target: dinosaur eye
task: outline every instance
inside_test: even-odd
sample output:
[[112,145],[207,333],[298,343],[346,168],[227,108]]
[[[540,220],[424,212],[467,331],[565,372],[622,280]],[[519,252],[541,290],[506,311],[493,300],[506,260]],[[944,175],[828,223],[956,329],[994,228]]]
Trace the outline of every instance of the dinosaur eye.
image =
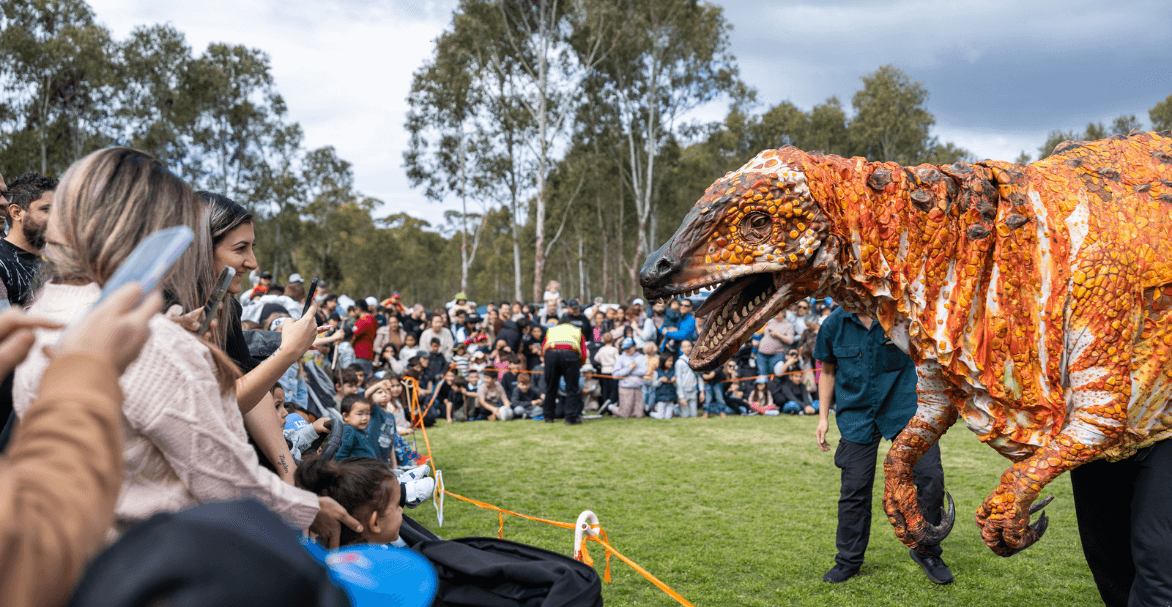
[[772,220],[770,216],[765,213],[758,212],[747,214],[741,223],[740,232],[743,238],[750,244],[759,244],[769,239],[772,234]]

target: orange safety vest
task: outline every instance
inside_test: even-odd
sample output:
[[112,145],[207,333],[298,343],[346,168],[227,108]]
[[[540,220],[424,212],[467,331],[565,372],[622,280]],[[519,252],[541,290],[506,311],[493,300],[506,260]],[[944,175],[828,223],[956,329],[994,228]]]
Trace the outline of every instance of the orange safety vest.
[[543,351],[551,349],[559,349],[572,350],[580,354],[583,337],[581,330],[572,324],[566,323],[562,323],[552,328],[547,331],[543,347]]

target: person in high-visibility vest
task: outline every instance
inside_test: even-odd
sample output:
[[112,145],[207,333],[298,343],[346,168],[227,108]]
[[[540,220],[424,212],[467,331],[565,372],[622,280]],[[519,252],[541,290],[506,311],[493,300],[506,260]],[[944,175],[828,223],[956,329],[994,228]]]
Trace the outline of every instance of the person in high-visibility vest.
[[[564,417],[567,425],[580,425],[583,408],[579,378],[580,367],[587,360],[587,352],[583,332],[572,324],[565,322],[548,329],[543,345],[544,369],[546,392],[543,408],[544,422],[553,423],[556,418]],[[560,379],[565,377],[566,397],[560,409],[555,409]]]

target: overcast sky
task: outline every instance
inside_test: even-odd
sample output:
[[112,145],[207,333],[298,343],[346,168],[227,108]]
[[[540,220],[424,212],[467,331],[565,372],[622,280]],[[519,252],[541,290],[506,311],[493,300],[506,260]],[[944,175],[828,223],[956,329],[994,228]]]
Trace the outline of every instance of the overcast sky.
[[[1023,150],[1033,155],[1051,129],[1080,130],[1090,121],[1108,121],[1121,114],[1134,114],[1147,126],[1147,109],[1172,94],[1172,2],[1161,0],[1103,2],[1099,0],[984,0],[980,2],[889,0],[883,2],[854,0],[752,1],[732,0],[721,3],[733,28],[730,41],[744,80],[758,90],[759,111],[787,99],[805,110],[835,94],[847,108],[863,76],[888,62],[926,84],[931,94],[927,106],[937,119],[934,134],[986,158],[1012,160]],[[449,25],[455,0],[89,0],[99,19],[121,40],[135,25],[170,22],[186,34],[189,43],[198,53],[214,40],[263,49],[270,55],[277,87],[288,103],[291,118],[303,126],[307,148],[333,144],[341,157],[353,162],[358,190],[385,201],[384,213],[405,211],[438,223],[444,208],[410,187],[401,165],[408,137],[403,127],[411,75],[431,54],[433,40]],[[716,121],[725,115],[725,102],[702,109],[696,118]]]

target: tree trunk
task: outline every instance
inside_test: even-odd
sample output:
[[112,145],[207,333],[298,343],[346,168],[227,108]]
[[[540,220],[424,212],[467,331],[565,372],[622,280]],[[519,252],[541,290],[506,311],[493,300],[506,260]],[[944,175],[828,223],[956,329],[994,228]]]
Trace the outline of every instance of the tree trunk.
[[459,159],[461,178],[461,193],[462,213],[461,220],[462,224],[461,239],[461,274],[460,291],[467,293],[467,279],[469,262],[467,248],[467,219],[466,192],[465,188],[466,182],[464,142],[463,142],[462,132],[459,151]]

